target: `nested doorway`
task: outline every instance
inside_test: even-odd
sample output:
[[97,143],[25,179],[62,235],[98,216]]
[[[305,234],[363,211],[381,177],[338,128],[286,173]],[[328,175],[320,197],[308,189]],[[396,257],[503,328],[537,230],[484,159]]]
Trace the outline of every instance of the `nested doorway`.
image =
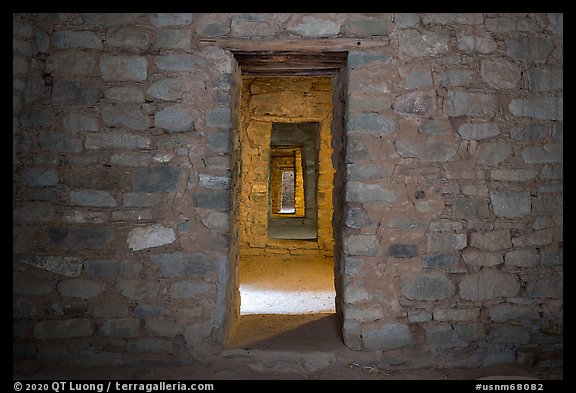
[[[233,335],[242,322],[252,318],[283,315],[304,316],[300,321],[309,321],[311,316],[333,315],[338,320],[339,268],[344,168],[342,103],[343,85],[340,72],[346,61],[335,68],[333,58],[329,68],[319,72],[318,68],[303,73],[301,68],[296,72],[276,72],[272,75],[254,71],[261,58],[247,60],[236,53],[240,66],[237,120],[238,130],[234,140],[234,166],[232,224],[233,236],[231,294],[229,325],[229,335]],[[285,318],[281,324],[290,325]],[[289,321],[298,321],[297,316]]]

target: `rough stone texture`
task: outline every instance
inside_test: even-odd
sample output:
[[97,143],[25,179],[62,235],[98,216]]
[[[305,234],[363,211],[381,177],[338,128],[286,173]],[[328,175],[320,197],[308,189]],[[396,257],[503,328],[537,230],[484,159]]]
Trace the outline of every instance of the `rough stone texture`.
[[[342,316],[341,334],[346,345],[355,350],[348,360],[364,365],[374,351],[382,366],[419,368],[434,365],[476,367],[521,362],[526,345],[539,349],[538,365],[561,364],[563,335],[563,13],[526,13],[259,13],[13,13],[13,97],[12,128],[13,203],[13,352],[15,362],[69,362],[74,365],[179,364],[218,355],[225,335],[235,330],[230,318],[241,299],[236,298],[240,259],[247,253],[288,259],[321,255],[341,263],[335,274],[337,306]],[[317,241],[270,241],[267,236],[271,126],[302,123],[319,125],[316,174],[318,204]],[[313,68],[336,51],[349,55],[334,78],[319,76],[264,77],[246,73],[239,53],[266,54],[275,61],[277,51],[323,52],[309,64]]]
[[83,266],[82,259],[78,257],[36,256],[25,256],[20,258],[20,262],[21,262],[68,277],[78,277],[80,274]]
[[75,319],[55,320],[50,320],[37,322],[34,326],[34,337],[40,339],[55,339],[85,337],[91,336],[93,332],[93,324],[91,320],[87,318],[73,318]]
[[183,132],[192,130],[194,123],[192,117],[180,109],[176,107],[166,107],[162,111],[155,113],[155,126],[163,129],[168,132]]
[[95,297],[99,295],[104,289],[105,285],[95,281],[86,279],[73,279],[60,282],[58,286],[58,290],[61,295],[67,297],[71,297],[85,299],[90,299]]
[[162,245],[173,243],[175,239],[174,229],[170,228],[166,228],[160,224],[155,224],[151,226],[133,229],[128,236],[127,242],[130,249],[134,251],[161,246]]
[[201,276],[212,272],[216,269],[213,264],[206,260],[203,254],[187,254],[178,252],[176,253],[151,255],[150,259],[162,272],[167,277],[196,276]]
[[363,345],[368,350],[388,350],[411,346],[415,343],[415,340],[407,325],[401,324],[388,324],[381,326],[375,326],[363,329],[362,336]]
[[432,273],[422,273],[414,277],[409,278],[401,282],[401,286],[402,294],[409,299],[420,300],[437,300],[451,297],[455,292],[455,285],[443,274],[434,272]]
[[144,81],[147,77],[147,61],[146,57],[140,56],[119,55],[117,56],[105,55],[100,60],[100,71],[103,79],[107,81]]
[[467,300],[485,300],[494,299],[500,297],[511,297],[516,296],[520,287],[520,283],[518,279],[515,275],[485,268],[479,272],[470,274],[464,277],[460,284],[460,297]]
[[496,216],[511,218],[520,217],[531,214],[531,197],[529,192],[495,192],[490,192],[490,200]]

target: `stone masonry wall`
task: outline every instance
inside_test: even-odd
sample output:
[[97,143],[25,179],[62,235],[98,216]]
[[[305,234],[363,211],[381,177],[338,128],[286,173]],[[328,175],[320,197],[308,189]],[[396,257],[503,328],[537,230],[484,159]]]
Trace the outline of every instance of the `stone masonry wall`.
[[230,218],[231,191],[238,168],[232,167],[231,146],[237,143],[239,75],[233,54],[217,40],[292,42],[300,40],[303,48],[321,40],[328,47],[357,39],[359,46],[349,47],[345,123],[346,164],[345,227],[335,238],[342,238],[337,287],[344,340],[349,348],[379,352],[383,363],[400,366],[482,366],[518,361],[548,365],[562,363],[563,320],[563,14],[83,14],[13,14],[13,358],[93,364],[139,364],[186,363],[210,353],[227,327],[228,297],[233,296],[238,252],[237,226]]

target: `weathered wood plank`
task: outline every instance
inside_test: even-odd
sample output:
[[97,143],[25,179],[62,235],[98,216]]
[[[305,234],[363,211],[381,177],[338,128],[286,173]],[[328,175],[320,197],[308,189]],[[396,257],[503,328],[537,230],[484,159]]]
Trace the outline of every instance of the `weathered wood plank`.
[[390,41],[386,38],[362,39],[341,38],[327,39],[247,39],[225,38],[201,38],[199,43],[207,45],[215,45],[233,51],[289,51],[293,50],[300,51],[322,51],[327,52],[365,49],[388,46]]

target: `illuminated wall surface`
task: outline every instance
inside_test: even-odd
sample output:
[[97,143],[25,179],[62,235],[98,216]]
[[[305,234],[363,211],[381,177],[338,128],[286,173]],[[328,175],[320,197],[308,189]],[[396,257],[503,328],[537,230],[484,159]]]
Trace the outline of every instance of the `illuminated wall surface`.
[[[518,362],[544,367],[563,363],[563,13],[278,14],[14,13],[13,22],[13,364],[68,362],[79,365],[178,364],[221,355],[222,345],[238,318],[239,258],[277,255],[331,258],[335,266],[336,311],[343,344],[361,355],[376,354],[380,367],[476,367]],[[287,231],[287,221],[271,216],[271,147],[291,135],[301,148],[304,216],[290,218],[316,237],[291,240],[277,237]],[[273,77],[285,64],[286,53],[313,54],[291,65],[312,70],[336,64],[338,79],[320,74]],[[253,65],[261,74],[246,73],[241,57],[247,53],[264,57]],[[291,127],[297,123],[319,134],[310,142]],[[308,182],[312,166],[317,182]],[[317,147],[316,161],[307,153]]]
[[[330,77],[245,77],[243,81],[241,105],[242,120],[240,134],[242,169],[240,177],[241,187],[239,204],[240,246],[240,256],[279,254],[332,256],[334,243],[332,232],[332,198],[333,176],[331,139],[332,107],[332,95]],[[275,180],[271,146],[290,146],[300,142],[292,135],[298,132],[313,135],[317,141],[304,151],[304,160],[311,161],[312,172],[308,186],[297,187],[297,207],[304,196],[308,199],[302,206],[307,212],[304,218],[283,218],[271,213],[271,205],[277,201],[269,194],[276,189],[269,187],[271,177]],[[291,226],[311,225],[317,229],[317,237],[315,241],[279,240],[269,236],[269,221],[279,222],[283,220],[295,222]],[[276,141],[272,141],[273,127],[284,125],[286,137],[278,136]]]

